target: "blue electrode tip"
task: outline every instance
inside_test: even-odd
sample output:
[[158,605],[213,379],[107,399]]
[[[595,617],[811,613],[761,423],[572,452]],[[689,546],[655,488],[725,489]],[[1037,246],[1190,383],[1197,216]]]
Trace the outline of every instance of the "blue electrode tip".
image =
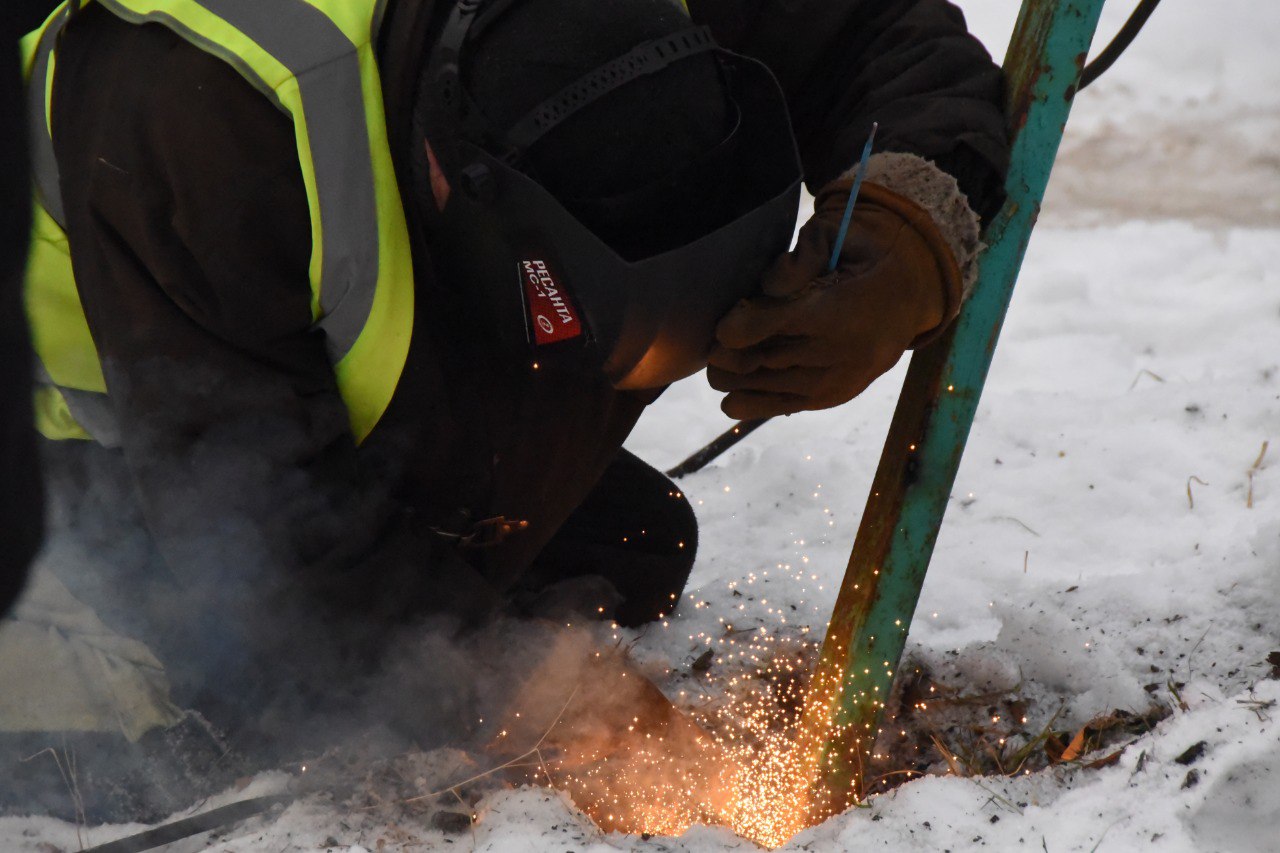
[[849,229],[853,212],[866,171],[874,140],[878,127],[878,122],[872,124],[871,131],[865,143],[857,166],[853,184],[827,269],[828,274],[836,270],[841,250]]

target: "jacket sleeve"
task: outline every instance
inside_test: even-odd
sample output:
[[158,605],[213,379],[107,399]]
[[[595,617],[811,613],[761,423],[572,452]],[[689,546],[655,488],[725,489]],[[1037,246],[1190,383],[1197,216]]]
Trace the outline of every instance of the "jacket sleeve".
[[1003,77],[983,46],[968,33],[961,10],[944,0],[688,0],[694,20],[710,26],[722,46],[765,62],[778,78],[786,94],[810,190],[814,192],[849,168],[856,160],[873,122],[879,122],[876,150],[915,154],[930,160],[957,179],[974,209],[986,219],[999,208],[1008,157],[1008,140],[1002,109]]
[[336,658],[359,658],[396,624],[422,611],[480,611],[492,603],[493,589],[440,537],[416,523],[413,512],[392,498],[388,461],[355,446],[321,334],[312,328],[309,279],[310,223],[291,122],[223,62],[199,51],[159,26],[126,24],[93,6],[64,33],[55,80],[54,133],[77,285],[102,363],[132,483],[168,574],[153,581],[177,589],[171,610],[216,626],[221,643],[171,651],[250,671],[250,664],[297,667],[296,680],[332,677],[324,668]]

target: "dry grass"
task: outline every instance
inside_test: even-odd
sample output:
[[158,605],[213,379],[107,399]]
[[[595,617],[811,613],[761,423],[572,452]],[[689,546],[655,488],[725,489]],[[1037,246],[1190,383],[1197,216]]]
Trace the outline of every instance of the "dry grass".
[[1194,481],[1203,486],[1208,486],[1211,485],[1197,476],[1193,475],[1188,478],[1186,485],[1186,494],[1190,509],[1194,510],[1194,499],[1191,484]]
[[1093,770],[1116,762],[1128,744],[1147,732],[1172,712],[1159,702],[1140,714],[1118,709],[1094,719],[1076,731],[1062,730],[1058,725],[1061,707],[1039,726],[1030,725],[1032,717],[1043,717],[1018,686],[1006,691],[976,692],[940,683],[923,664],[909,662],[902,670],[911,674],[900,680],[887,711],[868,774],[866,794],[881,793],[921,775],[1010,776],[1032,773],[1054,765],[1071,765]]
[[24,763],[38,759],[46,755],[52,758],[63,780],[74,809],[78,846],[83,849],[84,843],[81,832],[87,823],[84,801],[79,787],[75,753],[66,748],[65,741],[61,754],[54,747],[48,747],[30,756],[20,759]]
[[1260,452],[1253,464],[1247,471],[1248,486],[1247,495],[1247,508],[1252,509],[1254,505],[1254,479],[1256,474],[1262,469],[1265,457],[1269,447],[1269,441],[1263,441]]
[[[1068,730],[1059,724],[1061,709],[1039,709],[1018,684],[1009,690],[975,691],[968,685],[938,679],[923,663],[906,660],[886,711],[871,759],[863,769],[865,795],[883,793],[923,775],[954,775],[966,777],[1009,776],[1033,773],[1052,766],[1071,766],[1094,770],[1117,762],[1126,747],[1172,713],[1170,705],[1154,700],[1149,708],[1139,713],[1118,709],[1097,717],[1078,729]],[[778,676],[749,688],[739,684],[738,690],[763,688],[772,691],[781,707],[789,696],[803,695],[803,685],[795,685],[812,671],[812,661],[790,649],[792,675]],[[712,707],[727,700],[726,695],[704,696]],[[793,713],[778,716],[782,727],[800,710],[791,709]],[[1171,703],[1181,702],[1174,685],[1169,684]],[[775,674],[788,671],[784,666],[770,667]],[[708,715],[706,704],[699,711]]]

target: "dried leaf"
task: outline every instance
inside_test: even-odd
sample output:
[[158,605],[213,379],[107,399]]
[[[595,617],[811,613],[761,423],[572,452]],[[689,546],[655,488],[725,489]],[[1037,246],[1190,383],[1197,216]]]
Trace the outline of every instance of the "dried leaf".
[[1106,756],[1083,765],[1087,769],[1097,769],[1117,764],[1125,749],[1122,748]]
[[1175,683],[1171,678],[1166,685],[1170,692],[1174,697],[1180,710],[1186,712],[1190,711],[1190,707],[1181,696],[1180,689],[1184,685],[1181,683]]
[[1044,737],[1044,750],[1050,761],[1053,764],[1061,763],[1063,755],[1069,743],[1065,738],[1065,733],[1051,732],[1047,732]]
[[1064,750],[1061,755],[1059,760],[1064,763],[1076,760],[1084,753],[1085,737],[1088,730],[1088,725],[1078,731]]
[[1174,759],[1175,763],[1186,766],[1194,763],[1202,757],[1207,750],[1207,742],[1202,740],[1194,744]]
[[1099,733],[1128,724],[1132,716],[1120,708],[1111,713],[1093,718],[1084,728],[1093,733]]

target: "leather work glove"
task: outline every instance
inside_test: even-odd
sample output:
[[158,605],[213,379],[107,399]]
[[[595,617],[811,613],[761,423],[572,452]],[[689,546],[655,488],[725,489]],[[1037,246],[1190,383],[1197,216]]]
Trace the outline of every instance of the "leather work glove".
[[715,345],[709,357],[708,380],[713,388],[729,393],[722,403],[724,413],[736,419],[755,419],[839,406],[863,391],[872,381],[895,365],[905,350],[936,337],[957,314],[962,300],[962,277],[950,247],[926,210],[880,185],[863,183],[835,272],[826,273],[853,180],[845,177],[828,185],[816,196],[814,216],[801,228],[795,249],[781,257],[764,276],[761,295],[740,302],[717,324]]

